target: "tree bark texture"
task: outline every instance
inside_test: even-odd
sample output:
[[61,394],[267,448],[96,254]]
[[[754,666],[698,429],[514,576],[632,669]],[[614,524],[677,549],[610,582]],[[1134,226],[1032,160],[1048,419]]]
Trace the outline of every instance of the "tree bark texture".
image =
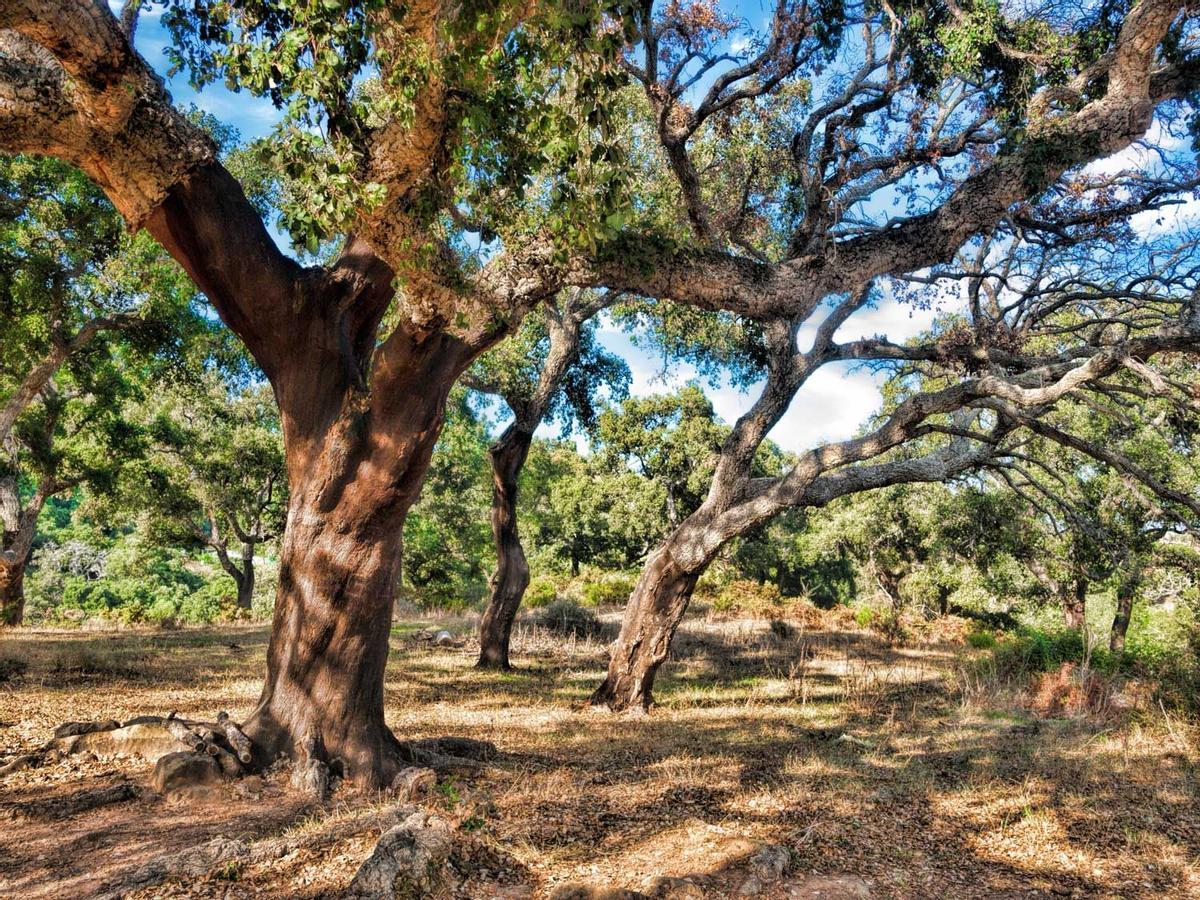
[[513,424],[489,450],[493,471],[493,496],[491,512],[491,523],[497,556],[497,567],[490,580],[490,598],[479,627],[480,649],[478,667],[505,670],[510,668],[509,654],[511,631],[521,600],[530,580],[529,568],[518,532],[517,499],[519,476],[527,457],[533,434]]
[[703,568],[686,572],[672,557],[670,542],[659,548],[647,561],[626,609],[620,634],[612,648],[606,679],[592,695],[592,705],[604,705],[615,711],[637,708],[647,710],[653,702],[652,693],[653,682],[658,669],[668,658],[672,639],[681,622]]
[[367,402],[355,396],[331,420],[316,414],[312,405],[295,403],[284,390],[279,392],[284,421],[291,496],[280,562],[280,581],[268,654],[268,670],[259,705],[243,727],[264,763],[281,753],[291,755],[312,734],[328,760],[341,759],[352,782],[369,791],[387,786],[401,767],[398,743],[384,723],[384,677],[395,591],[401,559],[401,534],[405,516],[418,495],[443,420],[447,395],[462,366],[462,357],[445,337],[436,337],[396,362],[385,376],[394,389]]

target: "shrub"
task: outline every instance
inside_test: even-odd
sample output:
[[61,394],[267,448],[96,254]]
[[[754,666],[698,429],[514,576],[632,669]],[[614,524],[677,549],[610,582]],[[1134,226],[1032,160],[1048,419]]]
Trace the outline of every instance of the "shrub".
[[876,614],[874,609],[867,606],[862,606],[854,613],[854,622],[861,628],[869,628],[875,620]]
[[783,612],[783,601],[778,586],[772,583],[760,583],[756,581],[740,579],[731,581],[722,588],[713,599],[712,604],[714,610],[723,613],[734,613],[759,618],[778,618]]
[[597,578],[592,578],[585,582],[582,588],[581,599],[583,604],[591,607],[624,605],[628,602],[637,580],[631,575],[619,573],[603,573]]
[[967,638],[967,643],[972,647],[978,649],[992,649],[997,643],[996,638],[993,632],[986,630],[975,630],[968,633]]
[[538,611],[533,618],[535,624],[557,633],[587,638],[598,635],[602,629],[600,622],[592,611],[567,600],[558,600]]
[[527,608],[533,609],[547,606],[553,603],[558,597],[559,590],[557,580],[549,576],[538,576],[531,581],[525,593],[524,602]]

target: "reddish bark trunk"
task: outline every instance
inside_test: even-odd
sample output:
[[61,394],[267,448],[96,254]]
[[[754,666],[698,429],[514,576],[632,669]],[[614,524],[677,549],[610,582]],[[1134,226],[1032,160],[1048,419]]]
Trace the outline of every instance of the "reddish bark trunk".
[[1088,582],[1082,578],[1075,581],[1073,592],[1063,595],[1064,624],[1070,629],[1083,629],[1086,619],[1086,599],[1088,587]]
[[482,668],[510,670],[509,652],[511,632],[521,600],[530,580],[529,568],[519,536],[516,508],[519,476],[529,451],[532,434],[514,425],[509,427],[490,450],[494,480],[491,522],[497,556],[497,567],[490,580],[490,599],[479,626],[480,654],[477,665]]
[[392,358],[382,375],[392,389],[368,401],[351,389],[337,418],[322,421],[320,406],[305,406],[302,392],[279,391],[284,422],[291,499],[280,561],[280,580],[269,647],[267,674],[259,704],[244,727],[263,763],[282,753],[291,755],[312,735],[330,761],[340,760],[349,779],[362,790],[386,788],[405,762],[401,746],[384,723],[384,678],[394,597],[401,559],[401,534],[406,513],[417,497],[443,420],[446,398],[465,358],[445,336],[413,344],[405,354]]
[[658,669],[668,659],[671,642],[684,614],[702,570],[687,573],[674,561],[669,544],[656,550],[647,562],[627,606],[620,635],[613,645],[606,679],[592,695],[591,704],[607,706],[614,711],[636,708],[648,709],[652,703],[653,682]]
[[25,561],[17,563],[0,562],[0,625],[15,626],[22,624],[25,602],[24,589]]

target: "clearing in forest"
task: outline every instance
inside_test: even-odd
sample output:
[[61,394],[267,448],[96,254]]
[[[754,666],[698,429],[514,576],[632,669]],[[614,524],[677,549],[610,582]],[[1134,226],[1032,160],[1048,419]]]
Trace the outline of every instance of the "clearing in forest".
[[[454,850],[434,895],[449,897],[727,897],[742,889],[764,897],[1194,897],[1200,893],[1200,809],[1197,805],[1195,730],[1160,713],[1086,718],[1035,718],[1004,692],[976,692],[968,702],[955,687],[969,650],[954,641],[900,649],[852,626],[804,632],[748,621],[687,623],[657,690],[659,704],[649,716],[600,714],[584,704],[605,670],[602,644],[528,630],[516,634],[517,673],[478,672],[470,641],[436,647],[421,622],[394,628],[386,698],[388,724],[401,737],[465,736],[494,742],[501,754],[477,772],[445,778],[419,802],[454,827]],[[338,792],[323,806],[292,792],[284,772],[222,785],[199,797],[163,799],[145,787],[152,767],[142,760],[71,757],[6,777],[1,812],[11,821],[0,835],[0,896],[33,898],[102,896],[149,860],[224,838],[280,850],[237,858],[210,871],[145,886],[128,897],[340,897],[378,839],[388,801]],[[0,746],[10,759],[43,743],[58,723],[102,715],[121,719],[176,710],[185,718],[248,713],[259,690],[267,632],[263,627],[226,627],[169,631],[27,631],[4,638],[5,679],[0,685]],[[128,781],[136,789],[102,806],[73,813],[69,799]],[[440,620],[435,627],[467,632],[469,624]]]

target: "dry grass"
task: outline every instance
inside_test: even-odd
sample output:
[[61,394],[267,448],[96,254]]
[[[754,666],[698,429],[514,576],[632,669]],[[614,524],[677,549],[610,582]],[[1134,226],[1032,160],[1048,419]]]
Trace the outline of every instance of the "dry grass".
[[[456,734],[494,741],[504,754],[481,776],[444,783],[429,801],[458,824],[464,849],[457,897],[542,896],[567,883],[645,890],[660,877],[700,877],[710,896],[728,896],[744,876],[744,862],[760,841],[782,844],[792,852],[791,872],[857,876],[869,881],[875,897],[1200,897],[1200,846],[1196,730],[1186,722],[1163,719],[1037,719],[1003,699],[978,690],[967,703],[949,689],[960,647],[891,648],[867,632],[796,630],[782,638],[763,621],[690,622],[680,634],[676,660],[659,676],[658,707],[650,716],[616,716],[587,709],[585,699],[602,675],[604,639],[565,638],[530,626],[518,629],[515,651],[521,670],[507,675],[475,671],[473,647],[435,648],[417,638],[412,625],[396,629],[386,690],[389,724],[405,738]],[[15,632],[4,637],[0,655],[20,662],[0,685],[0,748],[9,756],[38,745],[60,721],[180,711],[182,715],[246,714],[256,697],[267,635],[260,627],[230,627],[169,632]],[[371,801],[343,795],[327,809],[311,809],[269,781],[262,799],[230,797],[203,808],[172,806],[154,797],[0,834],[0,896],[87,896],[98,881],[153,854],[217,836],[262,835],[314,827],[361,812]],[[369,851],[375,836],[368,834],[199,884],[164,886],[137,896],[334,897]],[[6,800],[25,800],[102,784],[120,774],[112,763],[76,760],[12,776],[3,786]],[[439,619],[437,627],[468,629],[470,623]]]

